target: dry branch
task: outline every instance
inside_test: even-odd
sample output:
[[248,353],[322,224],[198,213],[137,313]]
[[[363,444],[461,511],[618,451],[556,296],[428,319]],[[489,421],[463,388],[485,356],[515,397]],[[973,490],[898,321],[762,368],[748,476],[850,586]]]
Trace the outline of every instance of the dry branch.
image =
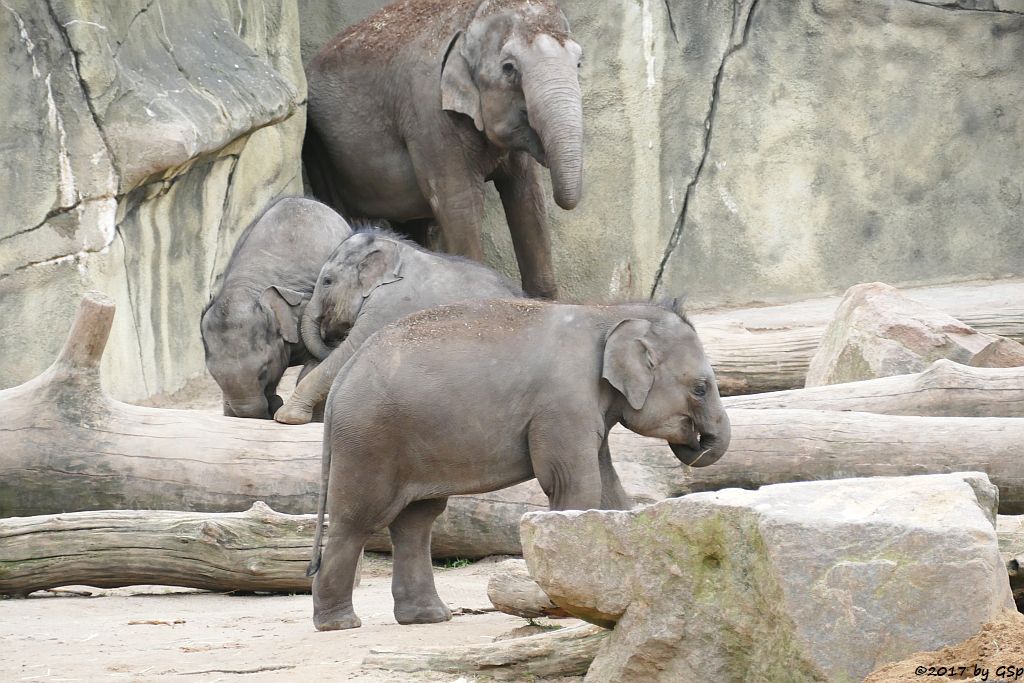
[[393,648],[372,649],[363,662],[364,667],[407,672],[435,671],[457,674],[479,672],[500,680],[523,680],[534,677],[573,676],[585,674],[597,653],[597,649],[610,631],[588,624],[490,644],[449,647],[416,648],[408,650]]
[[562,618],[570,616],[567,612],[553,603],[547,595],[531,577],[525,561],[520,559],[512,559],[504,562],[498,567],[499,571],[492,575],[488,582],[487,591],[488,597],[494,607],[504,613],[529,619],[544,617]]
[[727,408],[790,408],[824,410],[857,411],[895,415],[982,417],[1024,417],[1024,367],[1004,368],[976,368],[940,359],[921,373],[770,393],[728,397],[723,401]]

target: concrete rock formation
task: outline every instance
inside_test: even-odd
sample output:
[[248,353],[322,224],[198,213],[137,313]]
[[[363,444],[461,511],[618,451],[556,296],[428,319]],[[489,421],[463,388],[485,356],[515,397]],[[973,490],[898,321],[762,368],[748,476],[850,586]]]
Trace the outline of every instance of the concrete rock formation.
[[554,602],[579,618],[614,628],[589,669],[586,682],[621,681],[858,681],[879,665],[967,638],[1012,603],[1006,569],[1000,556],[994,525],[997,490],[982,473],[961,473],[910,477],[856,479],[773,485],[754,491],[731,489],[670,499],[637,510],[529,513],[521,523],[525,556],[531,575]]
[[3,141],[0,242],[0,357],[20,360],[0,363],[0,388],[17,384],[44,369],[62,342],[58,331],[70,321],[82,292],[95,288],[112,293],[128,315],[119,316],[105,364],[114,394],[126,400],[177,389],[185,378],[204,371],[198,322],[201,311],[238,235],[270,200],[284,193],[301,193],[298,158],[304,127],[305,82],[299,57],[298,18],[296,0],[202,1],[131,0],[101,4],[84,0],[10,0],[0,5],[0,41],[8,56],[0,64],[0,80],[8,94],[0,102],[0,137]]
[[971,358],[969,365],[974,367],[1003,368],[1019,367],[1024,366],[1024,345],[1012,339],[996,336],[993,341]]
[[[688,295],[692,304],[738,304],[799,298],[839,291],[860,281],[882,280],[896,284],[947,282],[1024,273],[1024,242],[1017,238],[1024,211],[1019,170],[1024,164],[1020,125],[1012,113],[1024,108],[1020,55],[1024,47],[1024,5],[1019,0],[981,3],[899,0],[712,0],[698,4],[676,0],[559,0],[586,55],[581,73],[586,131],[584,196],[572,213],[551,208],[556,269],[564,294],[573,297]],[[302,3],[303,53],[306,59],[334,33],[386,4],[386,0],[320,0]],[[491,261],[511,272],[516,268],[496,192],[491,195],[487,244]]]
[[808,368],[805,386],[811,387],[921,372],[935,360],[946,359],[965,364],[995,341],[993,337],[978,332],[948,314],[907,297],[891,286],[881,283],[869,283],[851,287],[837,309]]

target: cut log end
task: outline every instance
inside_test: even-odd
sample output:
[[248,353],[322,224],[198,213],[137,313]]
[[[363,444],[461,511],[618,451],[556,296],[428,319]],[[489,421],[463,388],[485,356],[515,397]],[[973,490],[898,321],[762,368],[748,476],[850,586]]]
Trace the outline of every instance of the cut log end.
[[77,314],[61,351],[53,366],[70,371],[79,371],[97,368],[109,337],[116,308],[114,301],[105,294],[90,290],[82,297]]
[[487,591],[488,597],[495,608],[504,613],[528,619],[544,617],[557,618],[570,617],[567,612],[553,603],[540,587],[530,576],[525,560],[513,559],[501,563],[501,571],[494,574],[488,582]]

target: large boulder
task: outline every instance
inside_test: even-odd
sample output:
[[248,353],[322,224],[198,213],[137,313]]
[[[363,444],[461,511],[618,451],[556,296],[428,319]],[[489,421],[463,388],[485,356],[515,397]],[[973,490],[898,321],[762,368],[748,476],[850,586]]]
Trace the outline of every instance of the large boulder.
[[186,378],[204,372],[199,316],[239,234],[268,202],[283,193],[301,193],[299,154],[304,128],[305,81],[300,58],[296,0],[185,0],[173,3],[132,0],[108,4],[79,0],[10,0],[0,11],[0,42],[7,57],[0,61],[0,80],[9,95],[0,101],[0,136],[5,146],[0,162],[5,182],[0,189],[0,321],[0,358],[18,360],[0,362],[0,387],[15,385],[39,373],[55,356],[83,291],[99,288],[120,304],[103,370],[114,395],[127,400],[179,388]]
[[973,356],[968,364],[974,367],[1005,368],[1024,366],[1024,345],[1017,341],[1006,337],[996,336],[987,346]]
[[[986,3],[955,3],[972,11],[952,11],[934,1],[892,3],[887,0],[713,0],[698,3],[675,0],[559,0],[586,55],[581,73],[586,131],[583,200],[574,212],[561,211],[550,201],[556,269],[564,295],[577,298],[688,294],[691,304],[727,304],[797,298],[835,292],[861,281],[941,282],[1024,273],[1024,243],[1018,235],[1024,208],[1019,170],[1024,164],[1024,150],[1014,113],[1024,108],[1019,56],[1024,48],[1024,15]],[[309,0],[301,3],[304,58],[308,58],[334,34],[386,4],[386,0]],[[515,261],[496,193],[489,194],[485,244],[490,261],[514,275]]]
[[772,485],[756,491],[729,489],[671,499],[631,511],[603,511],[528,513],[521,523],[525,559],[534,578],[555,604],[588,621],[615,628],[586,674],[588,683],[603,681],[859,681],[880,664],[965,639],[1012,604],[1006,570],[999,553],[994,525],[997,490],[982,473],[960,473],[909,477],[856,479]]
[[847,291],[825,331],[818,349],[809,364],[805,386],[810,387],[921,372],[936,360],[947,359],[966,364],[994,341],[993,337],[976,331],[946,313],[907,297],[893,287],[882,283],[870,283],[853,286]]

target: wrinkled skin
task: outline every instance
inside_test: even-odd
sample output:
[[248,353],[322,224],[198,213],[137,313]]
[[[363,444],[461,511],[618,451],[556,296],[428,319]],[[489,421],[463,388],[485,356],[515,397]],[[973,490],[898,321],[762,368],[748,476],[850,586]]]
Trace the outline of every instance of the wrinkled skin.
[[204,310],[201,325],[207,368],[222,390],[224,415],[236,417],[270,419],[283,403],[275,391],[287,367],[304,364],[304,374],[318,362],[301,341],[298,326],[302,311],[311,294],[321,266],[341,241],[352,234],[348,223],[328,207],[316,201],[300,198],[284,198],[274,203],[240,237],[226,267],[220,288]]
[[[389,323],[411,313],[443,304],[473,299],[514,298],[522,295],[519,289],[493,270],[472,261],[430,252],[387,232],[360,232],[342,243],[321,269],[312,297],[303,314],[300,333],[308,349],[323,361],[298,384],[290,398],[275,415],[276,421],[300,425],[311,421],[317,406],[323,405],[335,376],[354,353],[372,334]],[[342,338],[341,345],[333,349],[328,342]]]
[[[356,562],[369,533],[387,525],[394,545],[393,595],[398,623],[431,623],[451,618],[434,589],[429,550],[431,526],[450,496],[496,490],[536,477],[554,510],[629,507],[629,501],[612,466],[607,433],[616,422],[646,436],[665,439],[681,462],[701,467],[716,462],[730,445],[730,424],[720,400],[715,377],[692,326],[674,310],[652,305],[580,306],[521,300],[464,302],[419,312],[386,327],[360,348],[336,378],[326,408],[320,512],[313,562],[314,624],[319,631],[359,627],[351,599]],[[324,510],[330,515],[329,542],[320,557]]]
[[484,182],[493,181],[503,203],[525,290],[532,296],[556,297],[557,292],[552,265],[541,165],[550,168],[553,197],[561,208],[574,209],[581,195],[583,147],[582,100],[577,71],[583,50],[568,35],[568,22],[553,0],[456,0],[440,5],[434,0],[410,0],[393,4],[335,37],[306,66],[309,93],[308,126],[303,155],[314,194],[347,215],[375,216],[403,225],[432,220],[438,222],[445,250],[480,262],[484,256],[480,232],[484,210]]

